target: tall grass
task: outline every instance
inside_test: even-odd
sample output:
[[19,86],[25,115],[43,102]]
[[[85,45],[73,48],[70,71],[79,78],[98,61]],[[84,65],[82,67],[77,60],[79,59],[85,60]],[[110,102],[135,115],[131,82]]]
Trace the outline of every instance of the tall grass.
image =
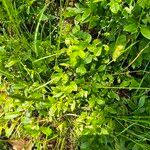
[[[135,71],[133,64],[141,57],[143,53],[150,46],[149,42],[134,55],[130,56],[134,47],[138,47],[142,35],[138,32],[132,40],[126,44],[130,44],[124,51],[125,55],[120,55],[121,59],[116,61],[111,59],[113,45],[116,45],[120,34],[116,36],[114,41],[109,37],[103,37],[105,33],[115,34],[113,28],[110,24],[100,29],[99,34],[96,38],[92,34],[97,27],[95,22],[98,18],[99,26],[109,19],[114,19],[120,26],[119,33],[121,32],[127,36],[131,35],[126,33],[118,22],[118,16],[114,14],[111,17],[109,8],[111,4],[105,6],[107,1],[82,1],[78,4],[69,6],[69,0],[65,1],[60,0],[59,3],[55,1],[30,1],[1,0],[2,4],[1,6],[2,12],[6,12],[6,16],[1,16],[0,21],[5,28],[1,34],[0,49],[0,85],[0,117],[0,147],[7,149],[9,143],[13,148],[20,143],[20,139],[31,143],[30,149],[74,150],[79,148],[82,150],[95,150],[100,149],[105,150],[124,150],[128,149],[137,150],[150,150],[149,144],[150,138],[149,134],[150,126],[149,96],[150,86],[143,86],[148,81],[149,73],[149,61],[145,61],[145,66],[141,66]],[[95,15],[96,11],[104,10],[107,9],[106,17],[104,19],[102,14]],[[71,11],[70,17],[66,19],[64,14],[68,11]],[[70,24],[69,33],[65,33],[65,27]],[[130,93],[130,96],[119,95],[122,91],[126,94]],[[114,2],[119,4],[124,7],[124,2]],[[131,74],[138,74],[141,76],[137,78]],[[97,53],[97,49],[101,50],[101,54]],[[75,65],[71,64],[72,60],[75,61]],[[141,16],[138,22],[140,27]],[[66,38],[69,42],[65,43]],[[74,13],[77,13],[75,17]]]

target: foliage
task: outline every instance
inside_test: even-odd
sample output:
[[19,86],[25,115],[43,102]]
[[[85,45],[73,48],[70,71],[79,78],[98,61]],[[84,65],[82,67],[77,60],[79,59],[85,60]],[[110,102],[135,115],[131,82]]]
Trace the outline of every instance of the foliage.
[[[19,0],[0,0],[0,86],[0,117],[0,145],[1,149],[6,149],[7,142],[13,146],[20,145],[36,149],[77,149],[78,147],[82,150],[101,149],[111,150],[115,149],[120,150],[126,149],[139,150],[146,150],[150,149],[149,143],[150,139],[149,135],[150,131],[149,123],[150,107],[149,95],[150,87],[149,85],[150,81],[150,50],[150,1],[148,0],[81,0],[75,2],[63,1]],[[18,142],[16,145],[16,138]]]

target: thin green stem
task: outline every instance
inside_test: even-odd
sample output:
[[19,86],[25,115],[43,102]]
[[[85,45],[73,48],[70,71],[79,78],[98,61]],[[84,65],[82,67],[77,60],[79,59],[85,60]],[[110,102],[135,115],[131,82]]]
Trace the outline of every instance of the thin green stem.
[[45,5],[42,10],[41,10],[39,14],[39,18],[36,28],[34,38],[34,49],[37,57],[39,54],[37,48],[37,40],[39,28],[40,24],[42,20],[42,18],[46,9],[49,5],[50,3],[46,4]]

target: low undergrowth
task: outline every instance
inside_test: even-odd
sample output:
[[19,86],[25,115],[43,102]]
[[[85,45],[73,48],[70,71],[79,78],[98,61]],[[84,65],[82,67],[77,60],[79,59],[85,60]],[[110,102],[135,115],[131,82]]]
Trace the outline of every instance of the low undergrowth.
[[23,149],[54,150],[73,150],[77,149],[84,150],[150,150],[150,48],[150,0],[78,0],[55,1],[29,0],[0,0],[0,149],[15,149],[19,150]]

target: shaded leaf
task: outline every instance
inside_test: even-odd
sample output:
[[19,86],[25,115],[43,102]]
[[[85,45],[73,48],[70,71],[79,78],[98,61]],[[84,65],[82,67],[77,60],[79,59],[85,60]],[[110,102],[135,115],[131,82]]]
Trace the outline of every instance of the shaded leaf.
[[142,96],[139,101],[138,105],[139,107],[143,107],[144,106],[146,97],[144,96]]

